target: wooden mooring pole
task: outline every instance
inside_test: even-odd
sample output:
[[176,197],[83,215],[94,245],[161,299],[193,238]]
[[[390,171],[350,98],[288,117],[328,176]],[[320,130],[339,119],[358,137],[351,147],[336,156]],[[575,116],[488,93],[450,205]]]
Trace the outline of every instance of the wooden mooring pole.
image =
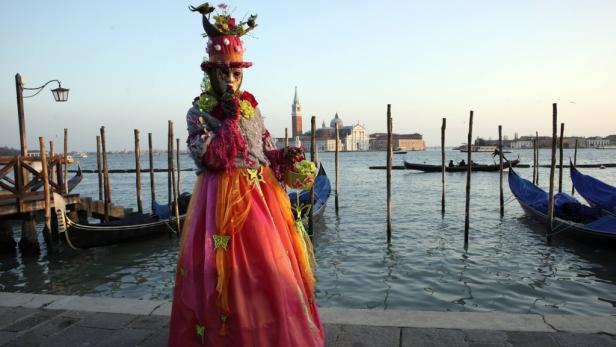
[[444,217],[445,211],[445,174],[446,170],[445,163],[445,140],[446,122],[446,118],[442,118],[441,135],[441,155],[442,173],[441,177],[442,185],[441,208],[441,212]]
[[54,145],[53,141],[49,141],[49,145],[50,147],[49,152],[48,161],[50,165],[49,170],[49,177],[50,181],[54,181],[55,171],[55,167],[53,164],[55,154]]
[[173,197],[172,188],[173,190],[172,184],[171,173],[173,169],[173,123],[169,119],[168,124],[167,153],[168,164],[167,162],[168,190],[168,203],[170,215],[174,212],[171,210],[172,206],[172,201]]
[[387,168],[386,172],[387,188],[387,242],[390,243],[392,235],[392,212],[391,189],[391,177],[393,156],[392,149],[392,129],[391,104],[387,104],[387,151],[386,155],[387,157],[386,162]]
[[535,184],[538,185],[539,185],[539,176],[540,168],[539,164],[540,158],[539,153],[540,155],[540,144],[539,140],[538,131],[536,131],[536,136],[535,140],[536,144],[536,179]]
[[557,130],[557,104],[553,102],[553,114],[552,118],[553,122],[552,131],[552,137],[551,160],[550,172],[549,191],[548,219],[547,234],[547,242],[551,242],[553,226],[554,208],[554,180],[556,160]]
[[339,212],[339,144],[339,123],[335,121],[335,212],[337,216]]
[[181,176],[180,155],[180,139],[176,137],[176,153],[177,173],[177,195],[179,199],[179,197],[181,193]]
[[500,177],[499,175],[500,195],[500,214],[502,218],[504,215],[504,204],[503,181],[503,157],[502,134],[502,127],[500,124],[498,127],[499,141],[498,139],[499,159],[499,169]]
[[109,221],[110,210],[111,200],[110,185],[108,173],[108,167],[106,145],[105,132],[105,128],[103,125],[100,129],[100,133],[102,149],[103,172],[104,188],[104,220]]
[[68,129],[64,127],[64,148],[63,179],[63,190],[64,194],[68,194],[68,186],[67,182],[68,170]]
[[563,169],[563,146],[564,130],[565,124],[561,123],[560,133],[559,144],[559,180],[558,189],[559,193],[562,192]]
[[103,183],[101,167],[101,143],[100,136],[96,136],[97,148],[97,166],[98,186],[99,200],[102,201],[103,199]]
[[[311,161],[316,164],[316,117],[312,115],[311,120],[311,148],[310,152],[311,156]],[[314,184],[310,191],[310,197],[309,222],[309,234],[312,238],[314,234],[314,223],[313,214],[314,210],[313,210],[315,199]]]
[[143,213],[143,210],[141,194],[141,173],[140,150],[139,129],[134,129],[135,154],[135,170],[137,202],[138,213]]
[[46,151],[45,141],[43,137],[39,137],[40,153],[42,168],[43,183],[44,197],[44,225],[43,234],[47,249],[48,253],[53,253],[54,249],[52,241],[51,228],[51,202],[50,193],[49,178],[48,165]]
[[[577,155],[578,143],[578,139],[576,139],[575,142],[574,157],[573,161],[573,165],[574,169],[576,167]],[[572,183],[572,197],[575,193],[575,185],[574,187]]]
[[471,185],[472,163],[472,155],[471,157],[472,149],[472,137],[473,115],[474,111],[470,111],[469,123],[469,127],[467,145],[467,174],[466,187],[465,210],[464,238],[465,247],[468,245],[469,235],[469,227],[470,195]]
[[289,145],[288,130],[288,128],[285,128],[285,135],[284,142],[284,146],[285,150]]
[[173,122],[169,120],[169,163],[170,165],[169,170],[171,173],[171,180],[173,199],[173,213],[175,217],[176,227],[176,234],[179,235],[181,231],[180,228],[179,210],[178,197],[178,193],[176,185],[175,176],[175,172],[173,155],[174,149],[173,138],[174,140],[173,126]]
[[[48,162],[49,162],[49,180],[52,182],[57,182],[56,173],[56,165],[53,163],[56,157],[54,143],[53,141],[49,141],[49,146],[50,146]],[[57,222],[57,218],[53,218],[51,222],[51,227],[52,227],[51,231],[52,239],[56,242],[59,238],[59,234]],[[56,211],[52,211],[52,216],[55,216]]]
[[532,183],[535,184],[536,184],[537,165],[537,143],[535,139],[534,138],[532,142],[533,144],[533,174]]
[[151,200],[151,206],[153,206],[153,202],[156,200],[155,189],[155,179],[154,175],[153,158],[153,150],[152,133],[148,133],[149,162],[149,166],[150,172],[149,171],[150,178]]

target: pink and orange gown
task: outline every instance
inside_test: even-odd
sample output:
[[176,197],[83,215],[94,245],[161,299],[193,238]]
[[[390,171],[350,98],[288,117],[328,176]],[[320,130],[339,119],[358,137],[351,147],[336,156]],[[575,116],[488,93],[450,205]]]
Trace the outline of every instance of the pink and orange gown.
[[273,147],[254,98],[245,91],[242,97],[251,101],[256,110],[252,117],[218,115],[217,121],[212,122],[212,115],[200,111],[196,105],[189,110],[187,118],[189,136],[187,141],[189,150],[200,171],[196,182],[182,233],[177,266],[170,327],[169,346],[324,346],[324,335],[315,299],[314,256],[310,239],[296,228],[288,196],[271,167],[280,156]]

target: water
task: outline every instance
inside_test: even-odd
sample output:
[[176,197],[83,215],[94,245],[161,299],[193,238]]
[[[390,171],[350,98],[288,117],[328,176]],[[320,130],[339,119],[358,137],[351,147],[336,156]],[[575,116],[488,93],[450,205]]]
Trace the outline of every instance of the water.
[[[526,217],[505,184],[505,217],[499,215],[498,173],[473,173],[472,180],[469,248],[463,248],[465,173],[447,173],[447,212],[443,218],[440,212],[440,174],[403,171],[393,171],[393,237],[391,245],[386,245],[386,187],[384,170],[369,170],[368,165],[385,165],[385,152],[341,153],[340,210],[337,218],[331,198],[315,239],[318,284],[316,297],[321,307],[450,311],[491,311],[525,313],[616,315],[616,253],[613,245],[574,241],[561,234],[550,245],[546,245],[543,225]],[[39,258],[11,257],[0,258],[0,290],[6,291],[135,298],[140,299],[170,299],[172,291],[178,243],[174,237],[163,236],[157,239],[77,252],[64,247],[58,255],[49,256],[44,252]],[[135,206],[135,174],[111,174],[112,200],[120,205]],[[578,151],[578,163],[616,162],[616,152],[584,149]],[[440,150],[394,155],[394,165],[401,165],[403,158],[415,162],[440,163]],[[77,190],[81,195],[98,197],[97,174],[84,174],[85,178]],[[133,155],[115,154],[109,156],[110,168],[134,168]],[[615,185],[614,169],[582,169],[582,171]],[[166,173],[156,173],[157,200],[167,201]],[[333,153],[321,153],[319,157],[333,180],[334,174]],[[182,191],[190,191],[195,179],[194,172],[182,172]],[[149,175],[142,176],[144,206],[150,206]],[[519,156],[523,164],[532,162],[532,150],[521,150],[507,156]],[[474,153],[473,160],[482,163],[492,162],[490,154]],[[540,171],[540,185],[547,189],[549,173],[547,168]],[[83,168],[92,169],[96,167],[95,157],[80,160]],[[467,156],[456,151],[447,151],[447,158],[457,161]],[[165,167],[166,155],[155,155],[156,167]],[[521,168],[516,171],[523,177],[532,177],[532,168]],[[550,150],[541,150],[541,163],[548,164]],[[571,184],[565,170],[563,189],[570,192]],[[182,156],[182,168],[193,167],[188,157]],[[565,161],[574,154],[565,150]],[[146,155],[142,167],[148,167]]]

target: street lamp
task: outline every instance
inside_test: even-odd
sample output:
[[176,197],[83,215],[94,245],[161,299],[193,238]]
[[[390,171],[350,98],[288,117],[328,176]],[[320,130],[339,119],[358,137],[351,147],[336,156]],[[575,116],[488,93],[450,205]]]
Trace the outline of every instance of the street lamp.
[[[58,82],[58,88],[52,89],[52,93],[56,102],[63,102],[67,101],[69,89],[63,88],[60,81],[55,79],[47,82],[40,87],[30,88],[25,88],[20,74],[18,72],[15,77],[17,100],[20,137],[21,155],[26,157],[27,153],[26,134],[24,113],[23,100],[25,98],[33,97],[40,93],[50,82]],[[24,90],[28,90],[37,91],[33,94],[28,96],[23,95]]]

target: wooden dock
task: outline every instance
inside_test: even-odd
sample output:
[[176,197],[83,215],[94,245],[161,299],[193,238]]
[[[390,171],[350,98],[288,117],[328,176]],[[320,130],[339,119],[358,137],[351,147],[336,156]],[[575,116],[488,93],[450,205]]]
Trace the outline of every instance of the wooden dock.
[[[104,202],[90,198],[82,198],[77,194],[69,194],[63,168],[67,164],[62,155],[56,155],[52,153],[49,158],[37,156],[0,156],[0,251],[13,252],[16,245],[10,220],[22,220],[20,247],[25,253],[36,253],[40,251],[36,228],[36,220],[44,220],[36,217],[44,216],[45,224],[44,232],[46,241],[50,241],[52,236],[57,239],[57,230],[49,220],[55,210],[52,195],[56,192],[64,197],[67,207],[80,221],[87,223],[88,217],[103,218],[105,213]],[[120,219],[133,210],[111,205],[109,215],[110,219]],[[43,165],[47,167],[45,171]],[[47,178],[43,172],[47,173]]]

